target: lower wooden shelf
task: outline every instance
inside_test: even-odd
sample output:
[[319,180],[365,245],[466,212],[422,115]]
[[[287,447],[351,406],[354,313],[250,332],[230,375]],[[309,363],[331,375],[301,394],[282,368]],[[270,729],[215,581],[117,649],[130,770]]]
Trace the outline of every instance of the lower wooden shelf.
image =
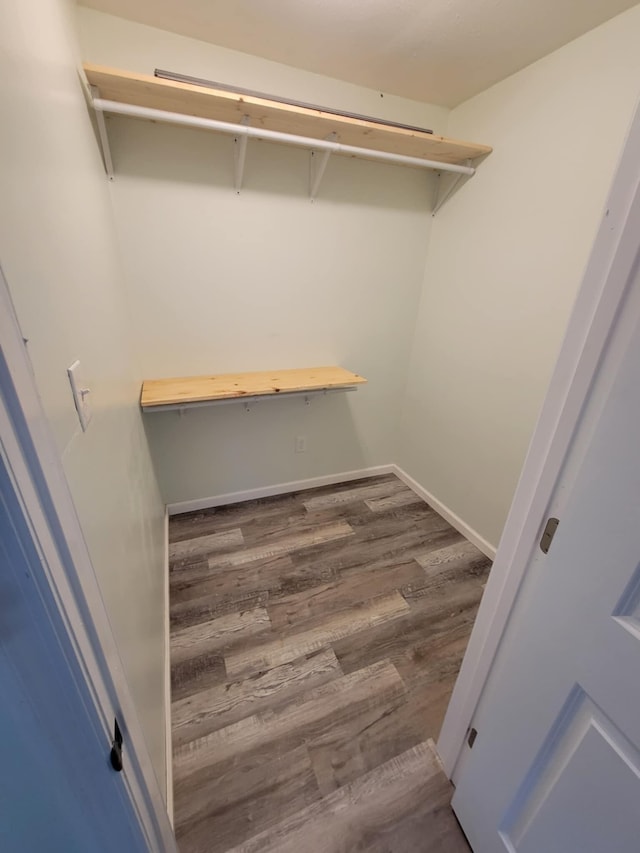
[[335,366],[319,367],[231,374],[224,374],[177,378],[146,380],[142,384],[141,406],[144,411],[157,411],[184,408],[226,402],[267,397],[354,390],[358,385],[366,383],[366,379],[341,367]]

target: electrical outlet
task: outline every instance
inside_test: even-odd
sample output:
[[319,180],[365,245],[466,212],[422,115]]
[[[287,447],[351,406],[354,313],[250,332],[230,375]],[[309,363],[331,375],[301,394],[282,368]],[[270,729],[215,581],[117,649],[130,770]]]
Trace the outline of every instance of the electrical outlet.
[[80,376],[80,363],[77,359],[67,370],[75,405],[80,422],[83,431],[86,431],[92,416],[91,406],[89,397],[90,391],[82,382]]
[[306,436],[297,436],[295,440],[295,453],[305,453],[307,449],[307,441]]

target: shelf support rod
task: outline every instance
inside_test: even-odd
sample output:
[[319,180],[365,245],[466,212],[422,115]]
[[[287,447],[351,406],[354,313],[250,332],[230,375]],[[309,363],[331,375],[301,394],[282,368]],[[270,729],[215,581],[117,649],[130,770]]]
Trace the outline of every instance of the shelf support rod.
[[[248,138],[248,135],[236,135],[234,139],[234,184],[237,195],[239,194],[242,187]],[[241,121],[241,125],[247,127],[250,122],[250,116],[244,115]]]
[[197,127],[239,136],[244,136],[285,143],[304,148],[328,151],[333,153],[393,163],[445,172],[450,172],[470,176],[475,174],[475,168],[467,165],[454,164],[378,150],[342,144],[336,141],[315,139],[299,135],[230,123],[222,121],[117,102],[98,98],[94,100],[94,108],[105,112],[193,127]]
[[[312,201],[315,199],[331,154],[331,150],[325,150],[319,156],[313,148],[310,153],[310,179],[309,194]],[[326,137],[326,141],[335,141],[337,138],[337,133],[333,132]]]
[[104,163],[106,173],[109,181],[114,181],[114,172],[107,131],[104,116],[104,112],[100,107],[95,105],[100,101],[98,88],[92,85],[90,88],[96,116],[96,121]]

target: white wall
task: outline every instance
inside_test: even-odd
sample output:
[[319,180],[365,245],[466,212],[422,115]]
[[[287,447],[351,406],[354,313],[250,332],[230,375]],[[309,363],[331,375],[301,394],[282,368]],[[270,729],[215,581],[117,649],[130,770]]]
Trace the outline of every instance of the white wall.
[[441,210],[434,222],[415,337],[398,451],[401,466],[484,538],[497,545],[536,418],[591,245],[640,87],[640,10],[639,5],[453,110],[449,120],[448,135],[491,143],[495,149],[472,180]]
[[[299,400],[259,403],[250,414],[234,407],[146,416],[146,426],[165,500],[182,501],[395,461],[481,538],[496,546],[638,92],[640,8],[636,7],[457,108],[452,112],[399,99],[80,8],[82,55],[89,61],[151,73],[159,67],[434,127],[438,132],[495,145],[475,177],[430,220],[429,178],[410,170],[334,158],[316,204],[307,202],[307,154],[286,147],[250,142],[244,192],[236,197],[232,189],[232,140],[213,135],[121,119],[109,120],[117,175],[112,191],[145,376],[162,376],[338,362],[365,375],[371,384],[356,394],[319,401],[306,409]],[[308,436],[308,454],[293,454],[295,435]]]
[[[249,141],[244,189],[238,197],[233,190],[233,142],[231,138],[121,118],[108,120],[116,173],[112,193],[133,308],[143,373],[149,377],[340,364],[365,376],[370,384],[356,393],[314,400],[309,408],[299,399],[258,403],[249,414],[239,405],[190,412],[182,419],[177,413],[151,414],[144,418],[164,498],[176,502],[388,463],[394,456],[399,414],[429,235],[432,178],[423,172],[337,157],[330,162],[316,203],[308,201],[308,151]],[[443,129],[448,111],[374,92],[80,8],[79,19],[85,60],[150,73],[159,67],[319,103]],[[307,435],[308,452],[294,454],[295,436]]]
[[[132,356],[126,303],[105,176],[77,74],[72,11],[60,0],[25,0],[0,6],[0,100],[2,107],[0,150],[0,259],[28,346],[40,394],[49,417],[105,601],[160,785],[164,789],[165,773],[163,508],[149,455],[137,403],[140,376]],[[81,360],[95,415],[86,434],[80,430],[65,370],[76,358]]]

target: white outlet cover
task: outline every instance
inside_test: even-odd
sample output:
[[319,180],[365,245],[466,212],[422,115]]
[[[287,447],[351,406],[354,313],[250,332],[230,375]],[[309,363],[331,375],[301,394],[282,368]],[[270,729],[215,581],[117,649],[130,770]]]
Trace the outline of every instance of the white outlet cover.
[[80,373],[80,363],[77,359],[67,370],[77,414],[83,431],[86,431],[92,416],[90,397],[90,391],[82,381]]

